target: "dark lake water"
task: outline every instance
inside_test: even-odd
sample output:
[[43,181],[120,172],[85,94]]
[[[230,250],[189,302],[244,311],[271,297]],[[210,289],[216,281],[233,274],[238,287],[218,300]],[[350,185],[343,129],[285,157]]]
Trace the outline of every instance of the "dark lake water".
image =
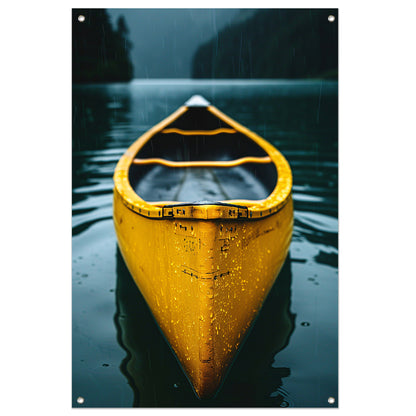
[[[338,83],[326,81],[243,81],[137,80],[127,84],[87,85],[73,87],[72,290],[72,377],[73,381],[72,402],[74,407],[196,407],[207,406],[228,407],[338,407]],[[271,142],[285,155],[291,166],[294,180],[293,193],[295,212],[294,232],[289,257],[218,395],[210,401],[198,400],[152,317],[140,293],[133,282],[118,251],[112,219],[112,175],[118,159],[135,139],[175,110],[193,94],[202,94],[219,109]],[[76,401],[80,396],[85,401],[81,404]]]

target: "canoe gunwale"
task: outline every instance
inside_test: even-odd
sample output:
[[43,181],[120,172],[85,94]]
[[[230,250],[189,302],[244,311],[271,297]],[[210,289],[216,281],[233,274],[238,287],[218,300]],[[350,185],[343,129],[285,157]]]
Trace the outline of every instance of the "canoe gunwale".
[[[116,190],[121,197],[124,204],[131,210],[140,215],[153,219],[191,218],[198,219],[242,219],[247,220],[264,218],[281,210],[291,198],[292,186],[292,174],[289,164],[282,154],[272,145],[256,134],[227,116],[215,107],[210,105],[206,107],[208,111],[229,125],[238,132],[243,134],[252,140],[268,154],[278,173],[277,183],[273,191],[265,200],[231,200],[202,203],[185,203],[174,201],[166,201],[148,202],[142,199],[133,189],[129,181],[129,170],[140,149],[156,134],[161,132],[188,110],[187,106],[182,106],[171,115],[146,132],[132,144],[120,159],[116,167],[113,179]],[[229,209],[229,205],[235,206],[235,210]]]
[[[151,204],[161,204],[157,211],[157,217],[152,210],[151,210],[130,205],[122,198],[124,205],[136,214],[156,220],[167,220],[175,218],[202,220],[219,220],[223,219],[246,220],[262,219],[280,212],[292,198],[291,194],[284,201],[273,209],[265,210],[257,212],[253,215],[253,210],[248,206],[241,205],[241,203],[253,203],[253,201],[247,200],[232,200],[204,203],[176,203],[173,201],[162,201]],[[235,210],[230,210],[231,206]],[[239,205],[235,204],[236,201]]]

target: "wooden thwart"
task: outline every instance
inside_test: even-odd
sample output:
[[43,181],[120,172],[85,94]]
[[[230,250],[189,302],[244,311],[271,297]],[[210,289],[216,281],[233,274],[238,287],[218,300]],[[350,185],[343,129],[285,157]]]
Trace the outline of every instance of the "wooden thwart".
[[261,157],[251,157],[250,156],[228,161],[172,161],[160,158],[150,158],[142,159],[136,158],[133,160],[133,164],[139,165],[158,164],[169,167],[211,167],[233,167],[248,163],[255,163],[264,164],[271,163],[271,159],[269,156]]
[[220,128],[212,130],[184,130],[176,128],[168,128],[163,130],[160,132],[165,134],[174,133],[182,135],[190,135],[188,136],[197,135],[215,135],[223,133],[233,134],[238,132],[236,130],[229,128]]

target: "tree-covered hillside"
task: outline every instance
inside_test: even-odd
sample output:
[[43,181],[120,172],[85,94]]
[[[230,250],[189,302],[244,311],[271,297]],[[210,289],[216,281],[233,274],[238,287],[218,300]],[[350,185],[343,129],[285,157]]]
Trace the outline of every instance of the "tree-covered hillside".
[[[193,78],[338,78],[338,14],[336,9],[260,9],[251,17],[245,20],[241,20],[219,32],[217,36],[199,48],[194,56],[192,72]],[[336,17],[334,22],[327,21],[330,14]]]
[[[117,28],[113,29],[110,19],[105,9],[72,9],[72,74],[73,82],[77,83],[84,82],[99,82],[128,81],[132,78],[133,70],[129,52],[131,48],[131,44],[128,38],[128,29],[124,19],[121,15],[117,22]],[[85,16],[85,21],[79,21],[79,16]]]

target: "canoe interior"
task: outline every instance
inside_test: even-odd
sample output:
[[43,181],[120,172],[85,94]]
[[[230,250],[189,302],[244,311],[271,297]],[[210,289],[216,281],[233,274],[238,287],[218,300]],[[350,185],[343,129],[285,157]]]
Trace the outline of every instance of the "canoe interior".
[[[162,201],[175,201],[183,203],[200,201],[211,202],[240,199],[259,200],[267,198],[276,186],[277,178],[277,172],[273,163],[246,163],[238,166],[228,167],[168,167],[156,163],[145,165],[131,165],[129,172],[129,180],[132,187],[141,198],[149,202]],[[268,154],[251,139],[240,132],[231,133],[221,132],[213,135],[203,134],[186,135],[174,132],[168,133],[160,133],[153,136],[139,151],[135,157],[140,159],[159,158],[175,162],[192,161],[229,161],[249,156],[256,157],[264,157]],[[232,129],[230,126],[212,114],[205,108],[191,108],[167,127],[170,129],[178,129],[182,131],[210,131],[220,129]]]

